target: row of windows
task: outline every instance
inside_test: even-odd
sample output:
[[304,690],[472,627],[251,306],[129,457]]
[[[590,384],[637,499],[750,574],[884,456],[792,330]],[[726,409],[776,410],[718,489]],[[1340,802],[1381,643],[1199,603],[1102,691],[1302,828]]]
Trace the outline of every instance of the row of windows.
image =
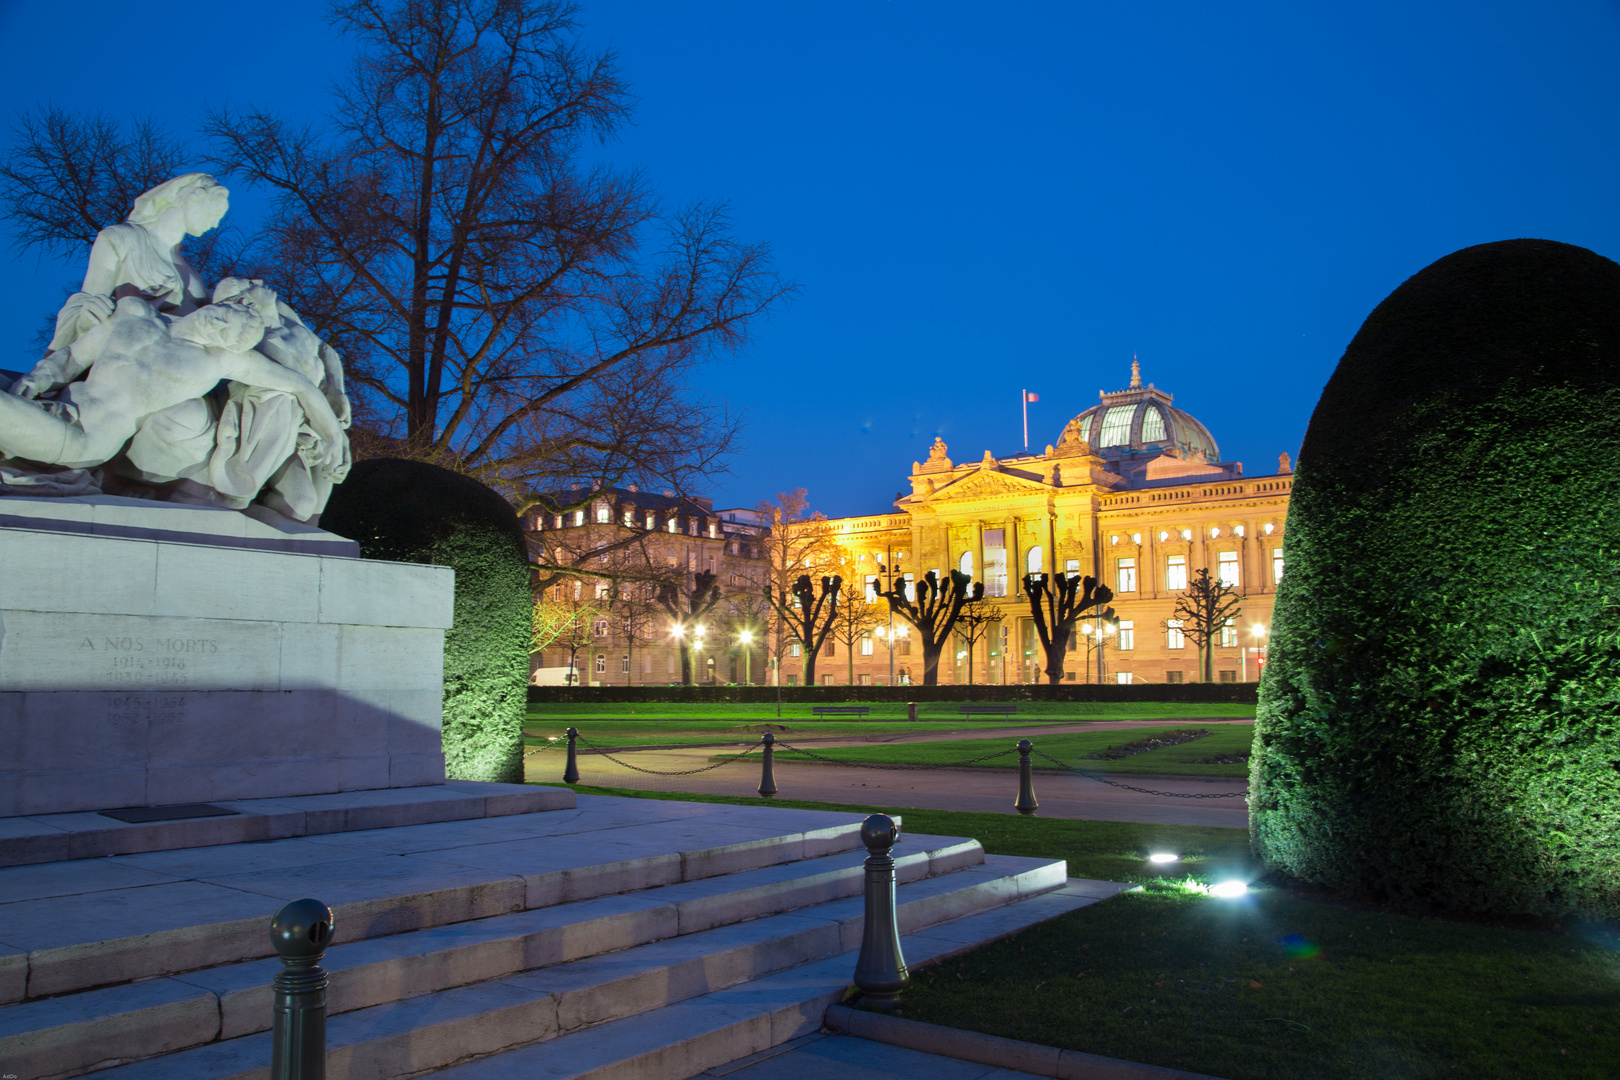
[[[1237,551],[1217,552],[1216,578],[1220,584],[1234,588],[1241,587],[1241,574],[1240,557]],[[1188,564],[1186,555],[1168,555],[1165,562],[1164,587],[1166,591],[1184,591],[1188,585]],[[1137,562],[1134,557],[1116,559],[1116,593],[1136,592],[1138,588]],[[1277,547],[1272,550],[1272,568],[1273,584],[1280,583],[1284,570],[1283,547]]]

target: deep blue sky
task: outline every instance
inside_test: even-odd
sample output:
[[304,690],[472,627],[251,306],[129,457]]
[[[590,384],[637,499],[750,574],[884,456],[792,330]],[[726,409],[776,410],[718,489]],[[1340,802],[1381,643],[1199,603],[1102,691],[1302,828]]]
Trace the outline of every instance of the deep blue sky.
[[[1518,236],[1552,237],[1620,258],[1620,6],[1597,0],[1329,5],[966,3],[925,0],[787,5],[748,0],[594,0],[583,8],[585,41],[615,48],[640,100],[635,125],[606,150],[614,161],[646,167],[668,200],[729,199],[739,235],[773,242],[781,271],[804,284],[803,297],[759,329],[748,353],[711,369],[708,388],[749,413],[747,447],[711,491],[721,505],[742,505],[799,484],[830,515],[882,512],[937,433],[959,461],[1020,446],[1019,389],[1042,395],[1030,409],[1031,445],[1051,443],[1068,419],[1126,381],[1133,351],[1150,379],[1211,428],[1224,453],[1254,475],[1274,472],[1279,451],[1296,452],[1320,389],[1366,313],[1409,275],[1461,246]],[[0,0],[0,100],[9,108],[36,101],[170,116],[179,133],[205,104],[265,103],[314,119],[349,47],[328,37],[320,0],[288,0],[278,5],[134,7],[118,0]],[[24,366],[38,321],[83,269],[28,258],[0,265],[0,367]]]

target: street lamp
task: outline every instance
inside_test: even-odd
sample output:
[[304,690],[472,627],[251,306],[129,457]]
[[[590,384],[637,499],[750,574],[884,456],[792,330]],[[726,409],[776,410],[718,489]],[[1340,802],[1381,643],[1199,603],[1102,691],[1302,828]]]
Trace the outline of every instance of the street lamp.
[[889,685],[895,685],[895,666],[894,653],[897,641],[904,641],[908,639],[909,632],[907,627],[903,625],[897,627],[892,624],[892,610],[891,613],[891,624],[887,631],[880,627],[877,633],[878,638],[884,642],[889,653],[890,680]]
[[1095,627],[1089,623],[1082,623],[1080,628],[1082,635],[1086,638],[1087,652],[1087,681],[1090,676],[1090,654],[1094,649],[1097,653],[1097,683],[1102,684],[1104,674],[1103,651],[1107,637],[1114,634],[1117,629],[1113,622],[1099,617],[1095,623]]
[[751,649],[752,635],[751,631],[745,629],[739,633],[739,639],[744,648],[745,656],[745,685],[751,685]]
[[1265,660],[1266,646],[1263,641],[1269,629],[1263,624],[1252,624],[1250,632],[1253,637],[1260,640],[1261,644],[1249,646],[1240,651],[1243,669],[1242,674],[1243,681],[1247,682],[1247,654],[1254,651],[1257,655],[1257,669],[1256,682],[1260,676],[1260,672]]

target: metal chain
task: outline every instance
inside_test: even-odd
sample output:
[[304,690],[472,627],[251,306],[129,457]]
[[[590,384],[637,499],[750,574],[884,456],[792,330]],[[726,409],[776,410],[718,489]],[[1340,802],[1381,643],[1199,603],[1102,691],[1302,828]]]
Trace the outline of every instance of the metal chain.
[[1018,752],[1015,747],[1005,749],[962,761],[939,764],[918,764],[914,765],[874,763],[828,757],[778,741],[775,745],[778,750],[787,750],[833,764],[862,767],[885,770],[928,770],[952,768],[969,765]]
[[1184,793],[1160,791],[1132,786],[1108,779],[1096,773],[1076,768],[1036,749],[1032,751],[1060,768],[1102,783],[1129,791],[1159,796],[1193,799],[1213,799],[1246,796],[1248,791],[1242,791],[1219,793]]
[[651,770],[639,767],[622,760],[603,750],[596,748],[582,736],[577,736],[579,742],[584,743],[594,753],[630,770],[644,774],[666,776],[685,776],[706,772],[740,760],[761,747],[757,743],[743,752],[707,766],[688,770],[676,771]]

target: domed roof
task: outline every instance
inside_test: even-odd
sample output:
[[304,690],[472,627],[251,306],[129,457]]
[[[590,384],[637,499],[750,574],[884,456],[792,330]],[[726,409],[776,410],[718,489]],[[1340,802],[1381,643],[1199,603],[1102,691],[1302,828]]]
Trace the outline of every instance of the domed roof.
[[1168,453],[1178,457],[1216,462],[1220,460],[1218,445],[1209,430],[1193,416],[1172,406],[1173,395],[1141,384],[1139,363],[1133,361],[1131,387],[1124,391],[1100,394],[1101,403],[1077,416],[1065,429],[1064,436],[1083,438],[1095,453],[1106,459],[1118,459],[1130,456]]

